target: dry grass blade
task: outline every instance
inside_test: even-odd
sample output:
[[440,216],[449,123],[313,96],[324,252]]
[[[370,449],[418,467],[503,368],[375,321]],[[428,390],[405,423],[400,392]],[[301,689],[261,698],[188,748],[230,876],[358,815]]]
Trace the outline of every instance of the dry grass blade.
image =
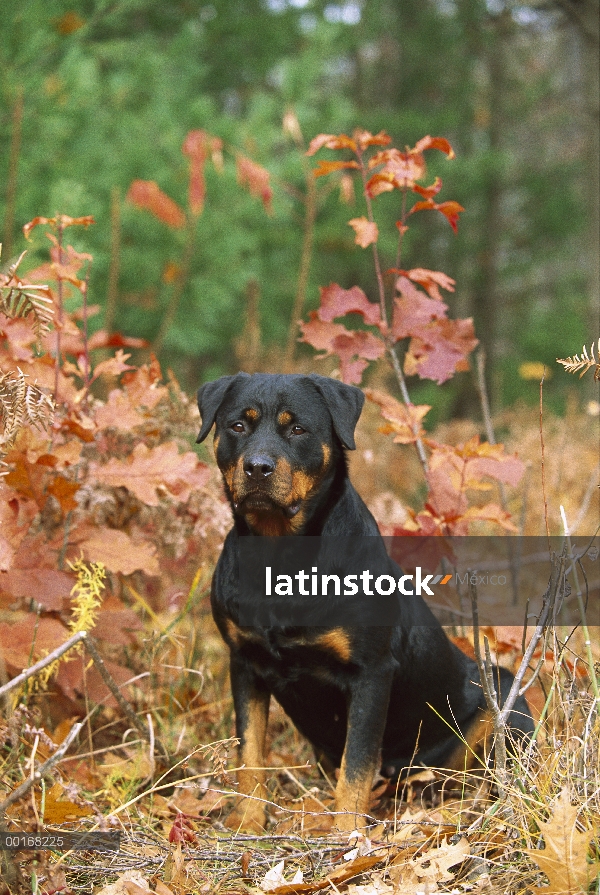
[[0,273],[0,311],[10,318],[24,318],[31,314],[33,319],[33,326],[38,340],[48,331],[54,315],[52,295],[48,286],[24,283],[17,275],[17,270],[25,254],[24,251],[16,262],[8,269],[7,273]]
[[27,425],[31,425],[43,429],[49,425],[52,419],[54,408],[54,404],[51,398],[40,390],[35,384],[31,385],[26,383],[26,376],[19,368],[17,373],[0,373],[0,450],[6,450],[12,445],[20,429]]
[[[590,354],[588,354],[585,344],[582,349],[582,356],[577,355],[564,359],[557,359],[558,363],[562,364],[567,372],[572,373],[580,372],[580,379],[590,369],[594,366],[594,381],[600,381],[600,362],[596,359],[594,342],[590,347]],[[598,345],[599,359],[600,357],[600,337],[597,344]]]

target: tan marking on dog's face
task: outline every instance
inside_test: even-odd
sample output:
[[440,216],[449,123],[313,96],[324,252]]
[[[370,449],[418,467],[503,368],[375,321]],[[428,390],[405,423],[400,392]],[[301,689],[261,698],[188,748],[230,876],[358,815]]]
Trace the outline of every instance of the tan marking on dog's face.
[[317,488],[320,483],[320,476],[311,475],[304,470],[295,470],[292,474],[292,502],[299,500],[305,500]]
[[243,411],[243,416],[245,416],[248,420],[255,421],[259,419],[260,415],[259,411],[254,408],[248,408]]
[[287,411],[282,411],[278,416],[278,422],[279,426],[283,427],[289,425],[292,420],[292,415]]
[[[221,469],[233,502],[241,506],[240,511],[253,531],[260,535],[274,537],[300,533],[305,523],[306,513],[302,507],[294,516],[288,517],[284,509],[296,504],[303,503],[320,487],[331,457],[331,451],[327,445],[323,445],[323,463],[320,469],[313,474],[302,469],[293,470],[289,461],[284,457],[277,458],[274,473],[258,484],[248,478],[244,471],[244,456],[239,457],[235,465]],[[252,494],[263,495],[274,502],[273,509],[255,509],[250,507],[244,512],[243,501]]]
[[336,628],[319,636],[314,642],[316,646],[326,651],[331,653],[342,662],[347,663],[351,660],[352,650],[351,640],[347,632],[342,628]]

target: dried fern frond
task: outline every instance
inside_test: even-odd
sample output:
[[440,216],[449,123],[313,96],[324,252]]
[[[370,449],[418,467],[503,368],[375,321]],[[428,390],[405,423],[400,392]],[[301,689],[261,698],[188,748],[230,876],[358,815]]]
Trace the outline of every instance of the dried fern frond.
[[0,373],[0,450],[5,451],[11,447],[20,429],[27,425],[31,425],[44,429],[52,422],[54,408],[54,403],[51,398],[40,390],[35,384],[31,385],[26,382],[26,376],[19,368],[18,373]]
[[[595,345],[592,343],[589,356],[585,344],[582,350],[582,356],[575,355],[566,359],[557,359],[558,363],[562,364],[567,372],[572,373],[580,371],[580,379],[589,369],[594,368],[594,381],[600,381],[600,360],[596,360],[595,351]],[[598,348],[598,357],[600,358],[600,337],[597,344]]]
[[50,288],[46,285],[26,284],[17,275],[17,270],[25,254],[24,251],[14,264],[9,267],[7,273],[0,273],[0,310],[7,316],[13,318],[19,317],[24,318],[31,314],[33,318],[33,326],[38,339],[48,331],[53,318],[53,302]]

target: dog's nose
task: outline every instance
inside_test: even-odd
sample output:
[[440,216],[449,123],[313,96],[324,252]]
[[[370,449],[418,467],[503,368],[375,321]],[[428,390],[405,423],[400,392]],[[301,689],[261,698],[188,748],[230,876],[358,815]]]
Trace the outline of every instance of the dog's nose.
[[263,455],[255,455],[245,459],[244,464],[244,471],[247,476],[254,481],[262,481],[273,473],[275,469],[275,463],[270,457]]

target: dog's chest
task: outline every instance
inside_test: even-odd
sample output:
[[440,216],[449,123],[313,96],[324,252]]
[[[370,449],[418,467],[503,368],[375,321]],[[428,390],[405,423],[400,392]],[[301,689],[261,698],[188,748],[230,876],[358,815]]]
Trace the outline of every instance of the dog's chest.
[[226,622],[226,638],[231,646],[252,664],[257,672],[264,677],[281,677],[289,681],[303,677],[327,678],[351,675],[354,669],[352,635],[342,628],[324,629],[282,628],[253,628],[239,627],[228,618]]

